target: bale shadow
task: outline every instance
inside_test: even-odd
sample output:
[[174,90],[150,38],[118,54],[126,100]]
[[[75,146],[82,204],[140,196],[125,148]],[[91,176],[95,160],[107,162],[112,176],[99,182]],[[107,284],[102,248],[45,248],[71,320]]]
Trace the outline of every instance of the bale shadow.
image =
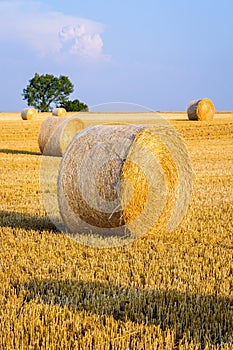
[[101,316],[111,316],[116,320],[124,322],[130,321],[134,323],[139,323],[147,325],[159,325],[163,331],[169,329],[175,331],[175,341],[177,343],[186,336],[190,341],[199,342],[204,350],[207,342],[213,345],[221,345],[222,343],[233,344],[233,297],[220,297],[212,295],[204,295],[184,293],[173,290],[143,289],[120,287],[109,283],[63,280],[65,281],[53,280],[35,280],[30,282],[22,284],[17,284],[13,286],[17,296],[23,296],[23,300],[22,307],[33,300],[35,303],[69,308],[72,311],[84,311]]
[[11,154],[18,154],[33,155],[41,155],[41,153],[39,152],[35,152],[23,150],[7,149],[0,149],[0,153]]
[[50,221],[48,217],[41,217],[37,215],[30,215],[16,212],[0,211],[0,227],[4,227],[19,228],[27,230],[37,230],[41,231],[46,230],[57,232],[57,229],[54,224]]

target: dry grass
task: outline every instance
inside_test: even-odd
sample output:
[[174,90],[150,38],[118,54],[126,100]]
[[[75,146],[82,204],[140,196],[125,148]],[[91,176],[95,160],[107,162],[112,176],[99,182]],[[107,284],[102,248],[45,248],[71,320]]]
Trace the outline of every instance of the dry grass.
[[[71,116],[76,115],[83,121],[87,123],[86,127],[92,125],[98,121],[98,124],[103,124],[103,122],[109,119],[114,123],[115,122],[118,124],[124,120],[130,119],[130,123],[143,123],[147,124],[158,115],[168,120],[188,120],[187,111],[179,112],[128,112],[124,113],[112,112],[77,112],[67,112],[66,115],[67,117]],[[17,120],[21,119],[21,113],[17,112],[0,112],[0,121],[9,120]],[[228,119],[233,117],[233,111],[215,111],[215,119]],[[51,112],[43,112],[38,114],[38,120],[44,120],[51,116]]]
[[232,220],[233,206],[232,202],[233,194],[232,182],[233,178],[233,118],[217,119],[211,122],[172,121],[185,140],[196,175],[194,194],[189,213],[183,225],[171,234],[162,233],[137,240],[131,244],[113,249],[97,249],[78,244],[64,234],[58,233],[48,219],[40,200],[39,171],[41,157],[37,143],[38,134],[42,120],[24,122],[20,119],[0,122],[0,167],[1,218],[0,237],[0,349],[184,349],[233,349],[233,227]]

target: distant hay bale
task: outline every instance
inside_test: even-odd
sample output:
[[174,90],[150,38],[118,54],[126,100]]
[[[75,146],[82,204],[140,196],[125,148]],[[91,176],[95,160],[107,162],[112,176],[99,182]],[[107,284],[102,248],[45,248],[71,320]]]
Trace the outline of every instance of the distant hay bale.
[[187,210],[192,188],[192,171],[190,161],[185,147],[175,129],[164,123],[158,122],[156,126],[146,125],[138,125],[98,126],[90,127],[80,132],[72,141],[62,159],[59,172],[58,189],[58,199],[61,217],[69,233],[77,237],[81,234],[101,235],[103,238],[111,236],[136,238],[147,232],[165,230],[169,232],[173,230],[179,225]]
[[39,133],[38,142],[40,150],[43,155],[59,156],[63,155],[66,149],[73,138],[79,131],[83,129],[83,124],[78,118],[74,117],[69,118],[63,117],[51,116],[43,122]]
[[37,118],[37,114],[38,114],[37,110],[33,108],[26,108],[21,112],[21,116],[23,120],[33,120]]
[[52,114],[53,116],[62,117],[66,116],[66,109],[64,108],[54,108],[52,112]]
[[215,112],[214,104],[213,104],[211,100],[207,98],[204,98],[200,100],[192,100],[189,104],[187,110],[187,112],[189,120],[208,121],[209,121],[213,120]]

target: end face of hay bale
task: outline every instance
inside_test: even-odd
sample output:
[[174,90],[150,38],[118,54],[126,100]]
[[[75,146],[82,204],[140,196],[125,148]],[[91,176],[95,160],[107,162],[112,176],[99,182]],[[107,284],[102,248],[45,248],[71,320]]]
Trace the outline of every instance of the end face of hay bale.
[[23,120],[33,120],[37,118],[38,113],[36,109],[32,108],[26,108],[21,112],[21,116]]
[[73,117],[67,118],[69,119],[65,118],[65,121],[60,125],[56,131],[56,138],[59,138],[59,141],[60,155],[63,155],[71,142],[76,135],[84,128],[83,122],[81,121],[77,118],[72,116]]
[[209,121],[213,120],[214,116],[215,110],[213,102],[209,99],[207,98],[203,98],[198,104],[197,108],[197,112],[198,120],[204,120]]
[[52,114],[53,116],[62,117],[66,116],[66,109],[64,108],[54,108],[52,112]]
[[205,121],[209,121],[213,120],[215,112],[215,110],[213,102],[208,98],[204,98],[200,100],[194,100],[190,102],[187,109],[188,119],[191,120]]

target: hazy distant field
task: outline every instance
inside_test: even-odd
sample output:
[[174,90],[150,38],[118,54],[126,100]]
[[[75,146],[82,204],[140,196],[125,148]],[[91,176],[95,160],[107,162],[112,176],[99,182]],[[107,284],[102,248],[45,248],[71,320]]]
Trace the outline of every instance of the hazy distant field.
[[41,157],[37,143],[38,133],[42,122],[49,114],[41,114],[37,121],[22,121],[19,113],[0,113],[0,120],[0,326],[0,349],[123,349],[233,349],[233,152],[233,112],[218,114],[213,122],[188,122],[186,113],[160,113],[177,128],[186,143],[195,173],[195,187],[189,212],[181,227],[171,234],[152,234],[124,247],[104,250],[79,245],[65,235],[58,232],[46,216],[40,197],[39,172]]
[[[153,118],[156,115],[160,114],[163,118],[171,120],[187,120],[187,113],[185,112],[139,112],[141,113],[126,112],[125,115],[135,115],[138,119],[138,115],[147,117],[150,116]],[[78,112],[79,113],[88,117],[88,118],[92,118],[95,114],[99,116],[102,115],[104,120],[105,118],[106,120],[106,114],[109,118],[113,118],[117,119],[117,114],[122,114],[121,112],[115,113],[107,112],[101,113],[103,112]],[[19,112],[0,112],[0,120],[17,120],[21,119],[21,113]],[[215,112],[215,118],[218,119],[229,118],[233,118],[233,111],[225,111],[223,112]],[[41,120],[45,119],[50,116],[51,116],[51,112],[46,112],[42,113],[38,113],[38,119]],[[77,112],[68,112],[66,116],[70,116],[76,114]]]

